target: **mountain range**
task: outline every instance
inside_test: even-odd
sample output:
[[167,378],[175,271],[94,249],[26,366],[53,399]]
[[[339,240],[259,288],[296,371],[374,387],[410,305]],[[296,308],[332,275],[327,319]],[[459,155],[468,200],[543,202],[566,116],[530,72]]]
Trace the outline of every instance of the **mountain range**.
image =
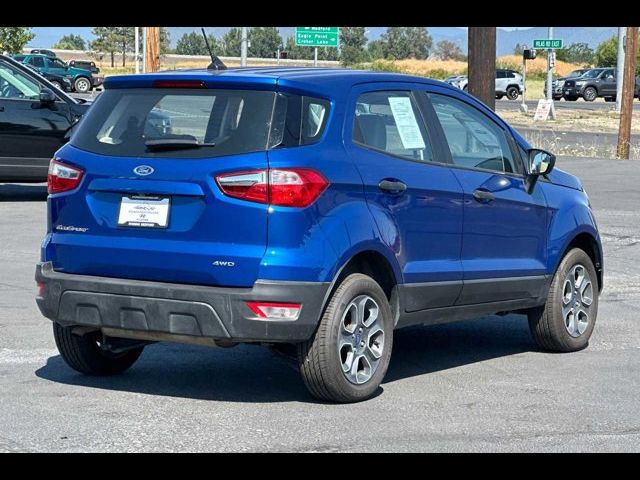
[[[548,27],[539,27],[508,29],[497,27],[496,46],[497,56],[511,54],[517,43],[531,45],[534,39],[548,38]],[[587,43],[593,48],[603,41],[617,34],[617,27],[555,27],[554,37],[563,39],[565,45],[582,42]],[[86,40],[93,40],[92,27],[34,27],[33,31],[36,35],[29,46],[44,48],[50,48],[63,36],[71,33],[82,36]],[[435,43],[444,39],[452,41],[459,45],[465,53],[467,49],[467,32],[465,27],[427,27],[427,28]],[[199,27],[168,27],[171,37],[172,47],[182,35],[194,31],[199,31]],[[385,31],[387,27],[367,27],[367,36],[370,41],[378,39]],[[223,36],[231,27],[205,27],[207,32],[219,38]],[[279,27],[281,35],[285,38],[293,35],[294,27]]]

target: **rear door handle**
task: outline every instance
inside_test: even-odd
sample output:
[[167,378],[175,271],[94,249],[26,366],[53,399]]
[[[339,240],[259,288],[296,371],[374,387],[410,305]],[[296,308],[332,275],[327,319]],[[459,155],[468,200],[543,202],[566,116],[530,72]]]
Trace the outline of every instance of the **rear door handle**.
[[479,202],[483,203],[487,203],[491,202],[495,199],[495,195],[489,191],[487,190],[480,189],[476,189],[473,193],[473,197]]
[[391,194],[401,194],[407,189],[407,185],[401,181],[396,179],[384,179],[377,185],[383,192]]

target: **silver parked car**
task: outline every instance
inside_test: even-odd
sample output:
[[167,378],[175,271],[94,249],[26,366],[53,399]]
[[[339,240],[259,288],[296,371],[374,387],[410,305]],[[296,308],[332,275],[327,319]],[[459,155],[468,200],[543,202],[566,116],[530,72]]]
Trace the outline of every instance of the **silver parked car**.
[[[496,98],[500,99],[506,96],[509,100],[515,100],[524,92],[524,85],[522,75],[516,71],[505,69],[496,69],[496,75],[495,86]],[[445,80],[445,81],[453,86],[465,91],[467,90],[468,78],[465,74],[460,76],[450,77]]]

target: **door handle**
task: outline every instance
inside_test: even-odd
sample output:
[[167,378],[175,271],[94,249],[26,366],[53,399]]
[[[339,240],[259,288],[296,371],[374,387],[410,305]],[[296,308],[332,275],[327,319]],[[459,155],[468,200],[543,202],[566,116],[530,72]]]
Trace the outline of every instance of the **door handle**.
[[495,195],[489,191],[487,190],[480,189],[476,189],[473,193],[473,197],[479,202],[483,203],[487,203],[491,202],[495,199]]
[[401,181],[396,179],[384,179],[377,185],[383,192],[391,194],[401,194],[407,189],[407,185]]

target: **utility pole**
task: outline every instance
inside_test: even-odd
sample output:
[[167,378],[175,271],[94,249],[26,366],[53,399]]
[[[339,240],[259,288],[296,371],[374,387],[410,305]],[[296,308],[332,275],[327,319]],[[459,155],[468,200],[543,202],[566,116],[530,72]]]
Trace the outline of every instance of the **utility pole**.
[[627,27],[625,51],[624,69],[622,93],[622,100],[618,139],[617,154],[618,158],[625,159],[629,159],[630,142],[631,134],[631,125],[635,85],[636,57],[638,46],[638,27]]
[[159,27],[147,27],[146,57],[147,72],[156,72],[159,70],[160,44]]
[[134,27],[134,31],[135,53],[135,73],[138,74],[140,73],[139,66],[140,68],[139,55],[139,31],[138,27]]
[[143,44],[142,63],[143,61],[142,67],[142,71],[143,73],[147,73],[147,51],[148,31],[148,27],[142,27],[143,33],[143,41],[142,46]]
[[468,92],[484,103],[492,109],[495,109],[496,47],[496,27],[469,27],[468,32]]
[[617,58],[616,81],[616,112],[619,113],[621,112],[622,99],[622,81],[624,69],[624,59],[625,55],[624,50],[624,40],[626,33],[626,27],[618,27],[618,45]]
[[247,42],[248,40],[247,27],[241,27],[241,59],[240,66],[242,67],[246,67],[247,65]]
[[[553,87],[552,88],[553,76],[554,57],[555,55],[554,50],[549,48],[547,51],[547,84],[546,99],[551,105],[549,113],[551,118],[555,120],[555,110],[552,93]],[[553,27],[548,27],[548,36],[549,40],[553,40]]]

